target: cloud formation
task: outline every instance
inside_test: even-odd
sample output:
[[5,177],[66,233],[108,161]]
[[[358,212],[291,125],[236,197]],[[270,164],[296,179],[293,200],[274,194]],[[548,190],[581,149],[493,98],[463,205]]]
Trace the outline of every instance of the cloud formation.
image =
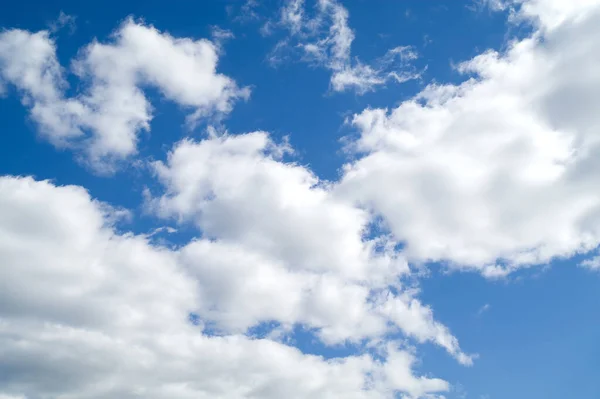
[[331,70],[330,89],[336,92],[353,91],[361,95],[391,81],[399,83],[419,78],[420,74],[410,63],[418,57],[416,51],[408,46],[399,46],[390,50],[383,56],[369,64],[362,63],[358,58],[351,56],[351,46],[356,34],[348,25],[349,14],[346,8],[336,0],[318,0],[314,7],[314,14],[308,11],[304,0],[287,0],[281,9],[278,21],[267,25],[271,31],[271,25],[283,27],[288,31],[288,37],[279,42],[269,56],[269,61],[274,64],[281,62],[287,52],[298,50],[303,61]]
[[[461,84],[433,84],[393,109],[365,109],[350,120],[360,134],[347,145],[350,156],[339,181],[324,181],[293,159],[293,148],[262,131],[233,135],[210,132],[203,140],[187,138],[175,144],[165,158],[149,165],[158,184],[146,192],[146,208],[156,216],[195,227],[196,237],[173,248],[159,245],[148,235],[121,232],[115,225],[127,212],[93,199],[82,186],[62,186],[28,177],[0,176],[0,399],[73,398],[287,398],[442,399],[450,383],[415,371],[418,359],[410,343],[433,343],[464,365],[471,365],[475,356],[465,353],[450,329],[435,318],[433,309],[420,301],[417,290],[406,282],[416,263],[441,262],[452,270],[475,270],[488,277],[500,277],[522,268],[596,250],[600,242],[600,198],[598,180],[600,84],[600,1],[500,0],[489,2],[495,10],[509,10],[513,22],[532,24],[532,35],[512,42],[504,52],[487,51],[457,66],[466,78]],[[107,43],[94,41],[80,51],[69,68],[84,85],[71,96],[52,34],[11,29],[0,33],[0,92],[16,88],[43,136],[58,147],[75,148],[95,170],[107,172],[136,152],[139,133],[150,128],[153,107],[142,89],[149,86],[187,111],[189,122],[229,112],[234,102],[249,92],[216,70],[220,41],[233,36],[229,31],[214,29],[214,41],[175,38],[142,23],[126,20]],[[416,78],[409,65],[416,55],[410,48],[397,47],[369,66],[350,57],[354,33],[348,26],[348,11],[335,0],[319,0],[311,17],[303,0],[288,0],[277,21],[290,32],[281,45],[301,50],[303,59],[331,70],[331,90],[363,93],[389,81]],[[308,354],[287,344],[301,328],[322,345],[353,347],[355,354],[332,359]],[[600,270],[600,256],[583,261],[580,266]],[[253,13],[257,3],[249,0],[246,11]]]
[[[5,176],[0,179],[0,255],[3,260],[0,301],[0,396],[11,398],[61,397],[68,398],[133,397],[164,398],[232,398],[249,397],[272,398],[392,398],[395,391],[415,398],[448,390],[448,384],[440,379],[417,377],[410,371],[416,358],[410,353],[390,345],[380,361],[366,354],[327,360],[321,357],[302,354],[299,350],[269,339],[252,339],[240,334],[208,335],[203,325],[202,312],[197,323],[188,322],[190,313],[203,307],[203,292],[197,285],[210,283],[208,276],[195,274],[188,261],[210,265],[217,259],[215,273],[223,272],[235,280],[231,267],[264,268],[249,258],[231,260],[209,242],[200,240],[179,251],[152,245],[147,237],[115,232],[113,223],[119,212],[102,203],[93,200],[83,188],[75,186],[56,186],[46,181]],[[256,284],[251,278],[245,284]],[[248,294],[247,301],[256,299]]]
[[518,268],[548,262],[553,258],[588,252],[600,244],[600,197],[597,190],[598,131],[600,124],[598,116],[600,79],[595,68],[599,61],[600,7],[598,2],[576,2],[532,1],[512,4],[514,19],[534,23],[532,36],[511,43],[505,52],[487,51],[459,65],[457,69],[468,77],[459,85],[432,84],[416,96],[393,109],[366,109],[351,120],[361,134],[349,147],[360,159],[346,165],[340,192],[371,209],[385,219],[396,240],[406,242],[405,253],[410,261],[443,261],[451,268],[476,269],[491,277],[504,275]]
[[55,41],[48,31],[32,32],[15,29],[0,32],[0,85],[16,87],[42,135],[57,147],[72,147],[83,150],[84,161],[100,172],[113,172],[116,163],[136,153],[138,136],[141,131],[149,131],[152,117],[152,107],[142,88],[149,86],[157,89],[165,98],[174,102],[189,112],[188,121],[192,123],[200,118],[229,112],[234,101],[248,96],[248,89],[238,87],[232,79],[216,72],[218,49],[212,42],[204,39],[175,38],[152,27],[127,19],[113,34],[110,41],[106,43],[95,41],[83,48],[72,62],[71,71],[80,79],[82,90],[70,97],[66,94],[68,86],[66,72],[57,59]]
[[[405,260],[395,249],[395,244],[387,237],[370,233],[371,218],[367,212],[336,196],[329,183],[318,179],[311,171],[300,165],[284,162],[281,157],[291,150],[287,144],[275,144],[264,131],[233,136],[215,135],[199,142],[185,140],[177,144],[168,156],[167,161],[154,163],[157,176],[165,187],[165,194],[150,200],[149,204],[158,215],[195,224],[205,238],[217,241],[192,243],[184,252],[190,269],[197,275],[204,293],[206,308],[216,310],[213,319],[222,328],[239,331],[261,322],[276,320],[285,325],[302,324],[316,329],[322,341],[330,344],[382,337],[397,329],[420,342],[434,342],[447,350],[463,364],[471,364],[471,358],[463,353],[449,330],[434,320],[431,310],[409,295],[393,295],[390,290],[404,291],[400,278],[410,272]],[[211,249],[219,255],[212,260],[208,254]]]

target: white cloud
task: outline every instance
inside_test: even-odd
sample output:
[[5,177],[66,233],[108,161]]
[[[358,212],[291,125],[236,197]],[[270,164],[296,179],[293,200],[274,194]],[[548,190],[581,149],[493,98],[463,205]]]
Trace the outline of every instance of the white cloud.
[[[600,75],[595,71],[600,59],[600,2],[558,2],[540,1],[525,2],[521,8],[520,18],[537,18],[538,29],[529,37],[513,42],[504,54],[488,51],[460,65],[458,70],[472,77],[459,85],[430,85],[423,92],[392,110],[367,109],[353,118],[361,136],[349,147],[360,155],[358,160],[346,166],[339,193],[367,206],[384,217],[396,239],[406,243],[405,253],[411,261],[444,261],[452,268],[474,268],[491,277],[502,276],[517,268],[547,262],[555,257],[567,257],[577,252],[587,252],[600,244],[600,201],[597,166],[600,95]],[[558,23],[552,10],[559,10],[565,15]]]
[[227,41],[235,38],[233,32],[227,29],[220,28],[219,26],[213,26],[211,29],[211,35],[213,43],[216,47],[218,51],[222,52],[222,48],[223,44]]
[[[215,237],[228,242],[243,243],[246,247],[271,253],[278,259],[283,259],[296,270],[332,271],[350,278],[359,279],[374,278],[391,268],[394,274],[408,273],[408,267],[402,258],[396,259],[389,250],[381,256],[376,253],[377,241],[362,240],[370,221],[369,214],[330,194],[327,182],[320,181],[311,171],[301,166],[277,160],[290,148],[273,142],[264,131],[234,136],[215,136],[199,142],[185,140],[177,144],[168,157],[167,163],[159,162],[154,164],[158,178],[166,187],[167,193],[153,203],[162,216],[174,216],[182,220],[193,220],[207,237]],[[378,274],[377,268],[384,268]]]
[[57,32],[66,27],[68,28],[70,34],[74,33],[76,29],[76,17],[65,13],[61,10],[57,19],[48,24],[49,31],[53,33]]
[[158,89],[164,97],[191,111],[187,121],[192,122],[215,113],[228,113],[234,100],[248,95],[248,89],[239,89],[232,79],[216,72],[218,53],[214,44],[207,40],[194,40],[186,38],[175,38],[154,28],[127,19],[114,34],[109,43],[93,42],[83,49],[73,62],[73,70],[86,88],[72,98],[65,97],[66,80],[64,71],[57,60],[55,42],[46,30],[36,33],[15,29],[0,33],[0,81],[14,85],[22,95],[24,105],[30,107],[32,119],[39,125],[41,133],[56,146],[83,147],[88,162],[99,171],[112,171],[115,162],[135,154],[139,131],[151,128],[152,108],[141,87],[149,85]]
[[396,351],[392,349],[389,351],[387,361],[383,369],[383,373],[390,382],[390,385],[396,389],[409,393],[407,399],[411,399],[423,397],[444,399],[436,395],[430,395],[431,392],[443,392],[448,390],[449,386],[447,382],[439,379],[429,379],[422,377],[416,378],[405,371],[410,370],[415,360],[413,356],[408,352],[404,351]]
[[385,319],[379,316],[368,302],[369,289],[329,275],[289,270],[286,265],[263,254],[252,251],[243,246],[203,240],[189,244],[182,252],[182,263],[198,281],[201,306],[198,311],[223,331],[241,333],[263,322],[277,321],[287,328],[299,323],[317,330],[319,338],[329,344],[341,343],[347,340],[358,341],[364,338],[383,334],[386,330]]
[[303,27],[305,17],[304,14],[305,0],[290,0],[281,8],[280,13],[281,23],[287,26],[291,31],[294,34],[300,33]]
[[288,0],[281,9],[278,24],[289,30],[289,37],[280,41],[268,57],[271,63],[279,63],[282,59],[281,53],[294,49],[300,49],[302,59],[307,62],[322,66],[332,71],[330,88],[337,92],[352,90],[359,94],[363,94],[391,81],[399,83],[409,80],[419,78],[420,73],[409,63],[416,58],[416,53],[408,47],[399,47],[389,50],[387,54],[370,64],[365,64],[351,57],[351,46],[355,36],[348,23],[349,15],[348,10],[335,0],[318,0],[315,9],[315,14],[312,18],[306,11],[306,4],[304,0]]
[[473,357],[466,354],[461,351],[458,341],[450,332],[447,327],[434,320],[432,309],[423,305],[416,299],[405,293],[395,297],[389,293],[386,293],[379,298],[380,304],[380,311],[388,317],[393,322],[400,326],[406,335],[413,337],[422,342],[429,341],[434,342],[444,348],[451,354],[456,357],[461,364],[468,365],[473,365]]
[[[305,354],[274,339],[252,339],[245,335],[252,328],[273,320],[283,331],[299,324],[313,331],[325,345],[368,340],[371,346],[400,332],[419,343],[434,342],[466,366],[472,363],[448,328],[434,319],[433,312],[402,285],[401,278],[410,272],[407,261],[444,261],[452,268],[472,268],[494,278],[515,269],[594,249],[600,244],[600,196],[597,192],[598,118],[600,78],[594,67],[600,63],[600,2],[588,0],[573,4],[549,0],[513,1],[516,17],[536,23],[533,36],[514,42],[504,54],[489,51],[460,65],[459,70],[473,77],[459,85],[433,85],[392,111],[367,109],[352,119],[362,135],[351,145],[359,158],[346,166],[341,182],[322,182],[307,167],[282,160],[293,151],[286,143],[276,144],[263,132],[180,141],[164,161],[152,165],[165,191],[147,202],[158,215],[196,224],[202,236],[174,250],[151,243],[150,236],[117,233],[112,223],[124,213],[92,199],[83,188],[13,177],[0,177],[0,399],[137,397],[160,398],[393,398],[396,390],[408,398],[437,398],[450,387],[445,380],[414,376],[415,355],[390,342],[379,361],[367,354],[329,360]],[[84,146],[90,162],[97,168],[111,168],[111,161],[135,154],[138,131],[150,128],[151,106],[139,87],[151,84],[166,98],[190,110],[192,119],[229,111],[233,100],[248,93],[215,71],[219,50],[210,41],[178,39],[127,20],[108,44],[93,42],[74,60],[73,69],[89,86],[77,96],[67,99],[65,73],[57,60],[55,45],[48,32],[6,31],[0,34],[0,83],[16,86],[43,134],[57,146]],[[303,1],[289,2],[283,20],[302,41],[305,56],[332,69],[332,89],[341,91],[353,86],[359,93],[394,79],[413,78],[381,67],[351,62],[350,49],[354,37],[345,8],[333,0],[320,0],[316,18],[306,18]],[[378,61],[382,66],[411,61],[415,55],[407,48],[396,48]],[[393,235],[374,233],[372,212],[383,217]],[[600,261],[595,256],[581,265],[596,270]],[[198,327],[188,320],[191,311],[200,318]],[[207,323],[221,335],[208,335]],[[399,241],[406,244],[401,253],[395,248]]]
[[[286,324],[300,323],[319,330],[319,337],[327,343],[382,337],[398,328],[420,342],[431,341],[441,346],[466,365],[471,359],[462,353],[456,340],[447,329],[434,321],[430,310],[409,296],[397,297],[387,293],[390,286],[401,291],[400,278],[410,272],[407,263],[394,249],[394,242],[385,236],[373,236],[370,231],[371,215],[334,194],[331,183],[321,181],[303,166],[281,161],[282,155],[291,151],[288,144],[277,145],[262,131],[234,136],[216,134],[198,142],[185,140],[176,145],[169,155],[166,163],[158,162],[154,164],[157,175],[167,191],[164,195],[149,200],[149,205],[161,216],[195,223],[206,238],[215,239],[217,243],[205,241],[192,244],[182,253],[194,254],[189,258],[204,260],[186,262],[202,283],[206,307],[218,313],[212,318],[222,328],[233,331],[241,331],[257,323],[274,319]],[[389,311],[390,306],[407,308],[412,317],[406,318]],[[219,253],[213,260],[206,251]],[[390,330],[389,323],[397,327]]]
[[481,316],[484,313],[488,311],[491,307],[491,305],[486,303],[481,307],[479,309],[476,314],[477,316]]
[[260,4],[258,0],[247,0],[236,10],[234,6],[230,5],[226,7],[228,14],[233,15],[233,20],[242,23],[252,21],[260,20],[262,18],[259,14],[257,9],[259,8]]
[[582,262],[581,261],[581,266],[586,268],[590,270],[600,270],[600,256],[594,256],[593,258],[587,259]]
[[575,22],[576,23],[586,18],[587,14],[595,12],[598,6],[597,0],[579,0],[575,2],[571,2],[559,0],[495,0],[504,8],[513,7],[513,17],[517,20],[532,20],[537,23],[539,28],[546,30],[551,30],[559,27],[565,23]]
[[[146,237],[116,233],[112,225],[115,210],[90,198],[84,188],[73,186],[58,187],[48,182],[5,176],[0,179],[0,256],[3,260],[0,283],[0,397],[12,399],[46,397],[77,398],[133,397],[162,398],[391,398],[396,390],[414,398],[447,390],[449,385],[441,380],[414,376],[410,370],[415,360],[412,355],[391,346],[383,361],[375,360],[366,354],[330,360],[303,354],[296,349],[267,339],[251,339],[242,335],[209,336],[186,319],[201,304],[203,297],[196,289],[198,282],[180,262],[180,257],[192,257],[194,262],[203,262],[202,258],[150,244]],[[208,256],[226,262],[222,252],[210,253],[210,245],[205,242]],[[188,251],[196,251],[198,243],[191,243]]]

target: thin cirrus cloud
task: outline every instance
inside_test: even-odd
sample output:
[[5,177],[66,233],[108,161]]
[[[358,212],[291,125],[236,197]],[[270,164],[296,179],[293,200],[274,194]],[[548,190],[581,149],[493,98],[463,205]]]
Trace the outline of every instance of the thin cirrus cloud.
[[387,51],[385,55],[370,63],[364,63],[351,55],[351,48],[355,35],[348,22],[349,16],[348,10],[336,0],[318,0],[314,6],[314,13],[304,0],[287,0],[279,11],[279,16],[274,20],[268,21],[262,30],[270,33],[273,29],[282,28],[288,32],[287,37],[279,41],[267,58],[270,63],[276,65],[286,60],[290,53],[298,56],[302,61],[331,70],[330,89],[336,92],[353,91],[358,94],[373,91],[391,81],[400,83],[419,78],[421,73],[410,63],[419,57],[411,46],[398,46]]
[[83,48],[73,61],[71,71],[79,78],[86,88],[72,97],[66,97],[67,81],[64,69],[57,59],[55,41],[48,31],[32,32],[15,29],[0,32],[0,83],[4,86],[12,85],[20,92],[23,102],[30,110],[31,118],[38,124],[41,134],[57,147],[73,147],[83,152],[83,160],[97,171],[107,173],[114,171],[115,164],[135,154],[140,131],[149,131],[153,108],[140,87],[149,86],[157,88],[163,96],[190,111],[188,122],[193,123],[200,118],[229,112],[235,100],[248,97],[249,89],[238,87],[232,79],[216,71],[219,54],[217,45],[203,39],[175,38],[152,27],[127,19],[113,34],[111,43],[95,41]]

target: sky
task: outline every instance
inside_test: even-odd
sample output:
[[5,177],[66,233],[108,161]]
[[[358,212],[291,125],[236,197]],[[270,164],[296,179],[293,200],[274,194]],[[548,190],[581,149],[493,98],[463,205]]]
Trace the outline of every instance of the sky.
[[600,313],[600,176],[597,156],[600,152],[600,0],[524,0],[255,0],[54,2],[30,0],[6,4],[0,18],[0,399],[171,398],[551,399],[600,397]]

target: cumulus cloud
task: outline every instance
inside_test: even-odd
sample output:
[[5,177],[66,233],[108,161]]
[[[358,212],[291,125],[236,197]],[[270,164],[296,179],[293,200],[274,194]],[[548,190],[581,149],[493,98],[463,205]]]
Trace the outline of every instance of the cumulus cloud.
[[541,30],[552,30],[559,27],[566,22],[570,21],[575,22],[585,18],[586,14],[596,11],[598,6],[597,0],[582,0],[575,2],[567,2],[559,0],[493,0],[498,4],[500,9],[511,9],[513,18],[518,21],[533,21]]
[[502,276],[518,268],[548,262],[553,258],[588,252],[600,244],[600,202],[597,167],[600,121],[598,117],[600,77],[595,69],[599,62],[600,1],[568,2],[535,0],[514,3],[519,18],[532,22],[535,29],[529,37],[513,41],[505,52],[487,51],[459,66],[458,70],[468,77],[462,84],[431,85],[415,97],[392,109],[368,109],[354,116],[352,122],[361,135],[348,148],[358,156],[356,161],[346,165],[339,192],[383,216],[396,239],[405,243],[405,253],[411,262],[440,261],[452,268],[472,268],[492,277]]
[[202,117],[229,112],[234,101],[249,94],[247,89],[239,88],[231,78],[216,72],[218,49],[212,42],[203,39],[175,38],[152,27],[127,19],[113,34],[108,43],[95,41],[82,49],[72,63],[72,71],[81,81],[83,89],[71,98],[66,95],[67,82],[66,73],[57,59],[55,41],[48,31],[34,33],[14,28],[0,33],[0,83],[13,85],[21,93],[23,104],[30,109],[31,118],[38,124],[41,134],[56,146],[82,148],[87,162],[99,171],[112,172],[115,163],[135,153],[140,131],[149,131],[153,108],[141,89],[146,86],[154,87],[165,97],[189,111],[188,122],[193,123]]
[[418,56],[412,47],[402,46],[391,49],[382,57],[369,64],[363,63],[351,56],[351,46],[356,34],[348,25],[349,14],[346,8],[335,0],[318,0],[314,14],[307,12],[305,0],[288,0],[281,9],[279,19],[275,25],[286,28],[290,36],[279,42],[269,56],[270,63],[280,63],[286,51],[299,50],[302,60],[331,70],[330,89],[339,92],[352,90],[359,94],[363,94],[391,81],[399,83],[419,78],[420,74],[410,63]]
[[[188,322],[190,313],[202,306],[203,297],[196,285],[208,276],[194,276],[185,262],[195,248],[173,250],[151,244],[145,236],[117,233],[113,226],[115,209],[92,199],[83,188],[75,186],[58,187],[46,181],[6,176],[0,178],[0,255],[2,261],[0,290],[0,397],[12,399],[46,397],[80,398],[133,397],[164,398],[315,398],[392,398],[398,391],[411,398],[430,397],[449,388],[444,380],[416,376],[410,371],[416,361],[412,354],[390,345],[380,361],[366,354],[327,360],[268,339],[252,339],[240,334],[208,335],[202,324]],[[197,241],[189,246],[206,245],[202,254],[226,263],[228,258],[219,251],[211,255],[209,242]],[[192,255],[194,262],[204,262],[203,258]]]
[[442,399],[445,397],[429,394],[432,392],[444,392],[448,390],[449,386],[447,382],[439,379],[430,379],[423,377],[417,378],[401,370],[409,370],[411,365],[414,363],[414,358],[410,353],[392,350],[388,354],[388,359],[382,371],[387,378],[391,386],[398,390],[409,393],[407,399],[423,397],[436,398]]
[[[147,207],[161,217],[195,225],[199,236],[177,248],[167,248],[150,241],[153,234],[174,229],[161,227],[147,236],[118,232],[114,224],[125,212],[92,199],[83,187],[56,185],[26,177],[0,176],[0,399],[52,397],[71,398],[340,398],[440,398],[450,385],[442,379],[414,375],[416,356],[398,343],[400,338],[437,344],[464,365],[471,365],[474,357],[463,352],[456,337],[404,283],[412,262],[441,261],[450,268],[477,270],[489,277],[503,276],[517,269],[596,249],[599,244],[600,197],[597,174],[600,78],[594,67],[600,63],[600,2],[590,0],[568,3],[555,0],[492,1],[498,9],[510,9],[514,20],[532,23],[533,34],[510,44],[505,52],[488,51],[458,66],[467,79],[461,84],[432,85],[394,109],[366,109],[351,120],[361,135],[347,147],[356,158],[345,166],[340,182],[321,181],[308,167],[287,160],[294,154],[287,142],[275,143],[265,131],[230,136],[214,134],[200,141],[185,139],[175,145],[165,160],[151,164],[161,186],[147,197]],[[148,130],[153,110],[141,88],[149,86],[188,111],[190,123],[213,114],[227,114],[235,100],[248,94],[231,79],[215,72],[220,48],[207,40],[178,39],[128,19],[107,43],[93,42],[80,51],[70,67],[85,85],[74,97],[67,96],[67,80],[50,33],[10,30],[0,33],[0,88],[15,86],[43,135],[56,146],[83,149],[89,163],[99,170],[111,170],[114,162],[135,154],[139,131]],[[397,47],[369,66],[352,59],[350,49],[355,35],[348,26],[348,11],[334,0],[319,0],[314,17],[309,17],[303,0],[292,0],[282,9],[279,23],[287,28],[306,59],[332,70],[331,90],[364,92],[392,80],[415,78],[392,66],[409,63],[416,56],[409,47]],[[351,343],[359,350],[357,355],[331,359],[306,354],[276,338],[300,325],[326,345]],[[251,330],[275,325],[268,338],[251,338]],[[600,269],[596,256],[581,263],[584,268]],[[380,356],[371,355],[367,348],[382,344]],[[215,38],[226,39],[230,34],[215,29]]]
[[387,316],[390,320],[402,328],[405,334],[415,338],[421,342],[431,341],[436,343],[445,349],[451,354],[456,357],[459,362],[464,365],[473,365],[473,357],[466,354],[461,351],[458,340],[452,335],[446,326],[434,320],[433,311],[428,307],[423,305],[418,300],[406,293],[396,296],[387,293],[380,298],[381,312]]
[[[396,249],[396,243],[387,236],[371,233],[371,215],[335,194],[332,183],[320,180],[308,169],[300,165],[283,161],[281,156],[292,151],[288,144],[277,144],[263,131],[234,136],[214,134],[203,141],[184,140],[176,145],[165,162],[155,162],[154,167],[158,178],[165,187],[165,194],[149,200],[149,206],[159,215],[195,224],[206,238],[217,241],[190,244],[183,254],[190,254],[188,264],[203,286],[206,308],[215,310],[214,320],[222,327],[232,331],[245,329],[259,322],[274,320],[290,325],[300,323],[316,329],[323,343],[335,343],[381,337],[397,329],[420,342],[430,341],[442,346],[462,363],[469,364],[471,359],[460,350],[458,342],[446,328],[433,321],[432,312],[413,297],[392,295],[390,289],[402,290],[401,278],[410,272],[405,260]],[[211,248],[217,255],[213,260],[207,253]]]
[[346,201],[330,194],[327,182],[321,181],[308,169],[299,165],[280,161],[280,157],[291,149],[287,146],[274,143],[264,131],[234,136],[216,136],[200,141],[185,140],[177,144],[169,154],[166,163],[156,162],[154,166],[157,176],[166,188],[166,194],[155,200],[153,205],[159,214],[194,221],[207,237],[215,237],[228,242],[244,243],[248,248],[271,253],[278,259],[283,259],[296,270],[327,271],[332,270],[341,275],[357,279],[375,278],[391,269],[396,276],[409,271],[406,262],[387,249],[387,243],[364,239],[370,220],[369,214]]

